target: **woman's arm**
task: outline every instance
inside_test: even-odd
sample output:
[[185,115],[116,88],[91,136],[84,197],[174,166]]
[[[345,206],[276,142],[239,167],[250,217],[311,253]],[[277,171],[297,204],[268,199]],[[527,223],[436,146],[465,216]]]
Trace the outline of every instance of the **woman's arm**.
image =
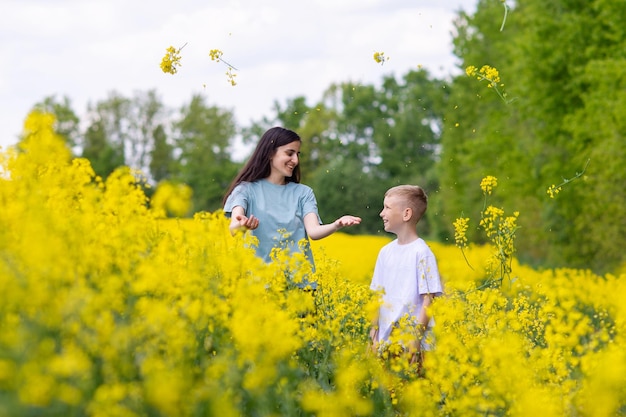
[[232,209],[231,216],[231,222],[229,226],[232,236],[239,230],[253,230],[257,228],[259,224],[259,220],[253,215],[249,215],[251,216],[246,218],[244,208],[240,206],[236,206]]
[[316,240],[324,238],[339,230],[344,227],[360,224],[361,218],[349,215],[345,215],[336,220],[332,223],[320,225],[318,221],[318,217],[316,213],[308,213],[304,218],[304,223],[307,234],[311,239]]

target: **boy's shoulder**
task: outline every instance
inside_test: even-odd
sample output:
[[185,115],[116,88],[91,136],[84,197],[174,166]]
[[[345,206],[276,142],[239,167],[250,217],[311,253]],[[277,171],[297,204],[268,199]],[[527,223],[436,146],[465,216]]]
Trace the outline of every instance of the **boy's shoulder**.
[[393,253],[401,253],[406,255],[410,254],[414,254],[418,256],[418,257],[434,255],[432,250],[426,241],[423,238],[419,237],[417,239],[409,243],[405,244],[399,244],[397,239],[395,239],[385,245],[381,248],[380,253],[388,254]]
[[408,253],[415,252],[419,252],[422,248],[424,244],[423,240],[420,238],[406,244],[400,244],[397,238],[387,243],[380,249],[380,253],[398,253],[403,252]]
[[397,240],[397,238],[394,239],[388,242],[381,247],[380,252],[385,251],[394,250],[392,249],[398,245]]

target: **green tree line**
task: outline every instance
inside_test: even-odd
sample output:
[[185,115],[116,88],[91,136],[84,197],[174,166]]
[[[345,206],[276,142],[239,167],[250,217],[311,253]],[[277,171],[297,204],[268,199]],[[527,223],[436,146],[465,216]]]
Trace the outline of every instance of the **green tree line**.
[[[479,244],[478,223],[483,200],[477,189],[482,177],[493,174],[499,181],[497,204],[509,211],[519,210],[518,258],[535,266],[589,268],[602,273],[623,266],[626,240],[624,142],[626,122],[626,3],[609,0],[521,0],[514,3],[492,0],[479,0],[474,14],[459,12],[454,23],[454,52],[462,69],[487,65],[497,69],[500,80],[492,84],[464,74],[439,79],[423,69],[410,70],[401,76],[384,75],[378,86],[341,81],[328,86],[319,102],[309,104],[302,96],[275,103],[273,114],[246,126],[236,126],[233,112],[209,105],[205,96],[195,94],[179,110],[166,107],[156,91],[138,92],[129,98],[115,92],[89,107],[81,120],[72,108],[70,98],[48,97],[33,107],[56,114],[57,129],[77,156],[88,157],[97,173],[104,177],[123,164],[143,171],[154,185],[164,180],[188,185],[193,191],[193,212],[219,210],[224,190],[242,163],[232,158],[235,143],[253,144],[267,127],[280,125],[296,130],[303,139],[301,162],[304,182],[315,189],[323,220],[349,212],[362,216],[365,221],[351,233],[382,234],[379,214],[385,189],[405,182],[422,185],[432,198],[430,208],[421,226],[421,235],[441,241],[454,241],[453,221],[459,217],[469,217],[473,226],[466,235]],[[551,197],[547,191],[553,184],[559,192]]]

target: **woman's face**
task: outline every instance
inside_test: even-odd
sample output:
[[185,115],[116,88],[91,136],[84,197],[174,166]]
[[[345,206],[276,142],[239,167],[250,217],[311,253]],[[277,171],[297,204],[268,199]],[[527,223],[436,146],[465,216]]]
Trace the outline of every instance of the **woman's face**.
[[299,158],[301,142],[299,141],[294,141],[290,143],[276,148],[275,152],[270,161],[271,171],[269,180],[276,183],[284,183],[285,177],[291,177],[295,168],[299,162]]

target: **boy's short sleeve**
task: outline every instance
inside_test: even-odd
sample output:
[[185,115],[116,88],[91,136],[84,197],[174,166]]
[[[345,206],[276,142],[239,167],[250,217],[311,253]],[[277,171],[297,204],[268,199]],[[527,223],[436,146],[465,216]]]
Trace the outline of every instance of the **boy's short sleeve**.
[[428,253],[418,258],[418,263],[417,267],[418,273],[418,290],[420,294],[427,294],[440,295],[443,291],[442,285],[435,256],[432,252],[428,251]]

